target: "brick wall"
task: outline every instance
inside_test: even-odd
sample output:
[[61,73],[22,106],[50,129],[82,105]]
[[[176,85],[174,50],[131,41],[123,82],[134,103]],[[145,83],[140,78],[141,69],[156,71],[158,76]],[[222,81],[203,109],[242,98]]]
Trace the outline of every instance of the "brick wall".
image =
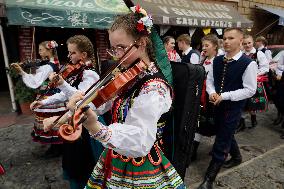
[[[254,36],[258,34],[258,35],[262,35],[264,36],[268,39],[270,44],[284,44],[284,26],[278,26],[278,21],[279,16],[273,14],[261,9],[257,8],[256,9],[256,5],[261,5],[270,6],[276,8],[282,8],[284,11],[284,0],[217,0],[220,2],[224,2],[236,5],[238,12],[254,22],[254,26],[253,27],[249,33]],[[275,22],[275,24],[271,23]]]
[[[249,32],[253,35],[262,35],[268,38],[270,44],[284,44],[284,26],[278,26],[278,20],[279,16],[273,14],[261,9],[257,8],[256,9],[256,5],[261,5],[270,6],[274,8],[282,8],[284,11],[284,0],[239,0],[238,3],[238,11],[243,15],[254,22],[254,27],[253,27],[251,32]],[[271,24],[274,22],[276,24]]]
[[255,16],[252,13],[256,10],[255,5],[259,4],[260,5],[266,5],[271,6],[276,8],[280,8],[280,7],[284,9],[284,0],[239,0],[238,5],[238,11],[243,15],[247,16],[249,18],[254,18],[251,16]]

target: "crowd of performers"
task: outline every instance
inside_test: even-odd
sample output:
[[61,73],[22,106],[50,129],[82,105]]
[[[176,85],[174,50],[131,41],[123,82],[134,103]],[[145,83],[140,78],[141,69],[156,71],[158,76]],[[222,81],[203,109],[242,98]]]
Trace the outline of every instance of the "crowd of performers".
[[[34,141],[51,145],[44,156],[48,158],[62,155],[62,165],[64,178],[70,182],[70,189],[95,188],[186,188],[183,180],[163,152],[162,138],[166,120],[170,112],[174,96],[170,80],[165,73],[169,70],[166,65],[170,66],[169,61],[203,65],[206,72],[206,77],[201,98],[201,107],[200,125],[196,130],[191,157],[192,162],[196,159],[197,150],[203,136],[211,136],[216,135],[212,151],[212,158],[199,189],[210,189],[221,167],[229,168],[238,165],[242,162],[242,157],[234,134],[246,127],[243,115],[247,112],[251,115],[251,129],[257,125],[256,113],[267,110],[268,99],[274,102],[278,111],[278,117],[274,124],[281,123],[283,115],[283,99],[284,83],[282,75],[284,67],[284,54],[280,60],[275,70],[270,70],[271,53],[265,47],[265,39],[261,37],[256,39],[256,48],[252,36],[244,34],[242,30],[235,28],[225,29],[223,39],[223,47],[220,46],[220,39],[211,33],[202,38],[202,52],[192,49],[190,36],[186,33],[177,38],[178,49],[183,52],[180,56],[175,50],[175,39],[169,35],[163,39],[164,45],[158,45],[161,41],[152,27],[152,19],[140,6],[134,6],[129,14],[116,18],[109,31],[109,39],[111,47],[107,52],[121,63],[120,67],[125,70],[131,70],[134,65],[140,68],[139,73],[121,90],[110,99],[97,106],[95,101],[86,99],[91,92],[89,88],[95,83],[100,83],[106,74],[102,74],[95,60],[93,45],[87,37],[82,35],[73,36],[67,40],[68,56],[71,62],[66,65],[60,65],[56,50],[57,45],[55,41],[46,41],[39,44],[39,51],[42,61],[34,74],[27,73],[17,64],[12,65],[22,77],[25,84],[31,88],[40,89],[37,97],[30,107],[35,113],[35,120],[32,136]],[[83,123],[81,136],[77,140],[70,142],[63,140],[59,134],[58,120],[74,123],[75,112]],[[88,105],[78,109],[78,104],[84,100],[88,101]],[[157,52],[168,55],[169,60],[161,59]],[[110,120],[103,116],[106,112],[111,116]],[[226,160],[229,154],[231,158]]]

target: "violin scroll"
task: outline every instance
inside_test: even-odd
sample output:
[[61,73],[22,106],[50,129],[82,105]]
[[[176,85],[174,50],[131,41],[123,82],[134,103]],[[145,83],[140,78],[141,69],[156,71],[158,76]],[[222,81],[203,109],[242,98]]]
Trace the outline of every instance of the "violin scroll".
[[59,131],[60,136],[65,140],[68,141],[72,142],[75,141],[81,136],[82,132],[82,124],[87,118],[83,113],[87,111],[90,107],[88,105],[86,106],[81,108],[74,113],[72,121],[72,125],[68,124],[64,124],[60,126]]
[[59,131],[60,136],[65,140],[68,141],[72,142],[78,140],[78,139],[81,135],[82,131],[82,124],[78,125],[80,126],[74,127],[68,124],[64,124],[60,126]]

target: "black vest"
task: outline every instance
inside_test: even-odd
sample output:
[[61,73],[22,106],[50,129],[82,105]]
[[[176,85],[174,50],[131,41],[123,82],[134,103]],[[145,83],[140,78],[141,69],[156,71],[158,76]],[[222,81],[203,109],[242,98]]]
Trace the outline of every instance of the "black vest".
[[[218,56],[214,59],[213,64],[213,70],[214,84],[216,92],[216,93],[233,91],[244,88],[243,86],[243,82],[242,77],[247,67],[252,61],[253,60],[243,54],[237,61],[235,60],[226,64],[227,67],[225,73],[224,70],[225,64],[223,60],[224,60],[224,55]],[[245,102],[245,100],[235,101],[224,100],[223,103],[226,103],[227,108],[231,109],[240,108],[244,106]],[[224,74],[223,88],[222,85],[223,73]]]
[[193,49],[191,50],[190,51],[187,55],[182,56],[182,58],[181,62],[184,63],[191,63],[190,60],[193,53],[197,54],[199,57],[199,52]]

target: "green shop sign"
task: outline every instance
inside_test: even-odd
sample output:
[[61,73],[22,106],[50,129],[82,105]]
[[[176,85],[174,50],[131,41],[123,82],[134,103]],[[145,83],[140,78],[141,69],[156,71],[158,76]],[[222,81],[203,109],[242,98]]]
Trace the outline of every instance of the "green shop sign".
[[6,0],[8,23],[12,25],[37,26],[54,27],[83,28],[91,28],[104,29],[109,27],[113,21],[115,16],[120,15],[126,14],[130,11],[126,6],[123,0]]

